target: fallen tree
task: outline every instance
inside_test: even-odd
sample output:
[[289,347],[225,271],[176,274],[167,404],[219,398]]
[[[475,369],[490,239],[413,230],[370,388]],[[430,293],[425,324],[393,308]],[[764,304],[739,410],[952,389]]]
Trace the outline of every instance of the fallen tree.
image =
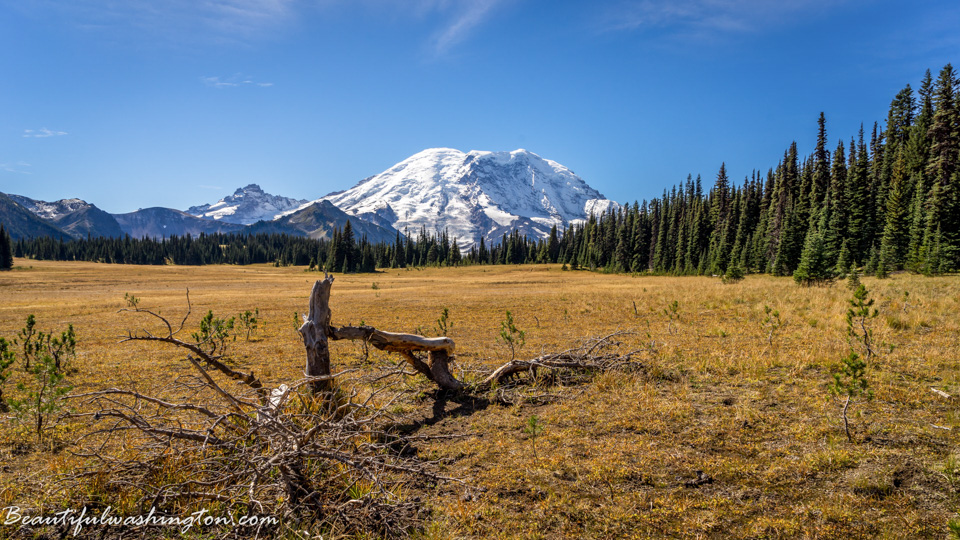
[[[333,276],[328,276],[315,282],[310,299],[309,313],[300,329],[307,351],[307,362],[305,372],[307,376],[330,376],[330,354],[327,340],[360,340],[382,351],[398,353],[418,372],[424,375],[444,390],[466,390],[469,386],[452,375],[449,368],[455,349],[455,342],[447,337],[430,338],[412,334],[386,332],[370,326],[352,326],[336,327],[331,325],[332,312],[329,305]],[[589,340],[577,347],[560,353],[542,355],[530,360],[512,360],[501,366],[472,387],[481,390],[521,373],[528,372],[535,375],[539,369],[548,370],[604,370],[631,363],[636,351],[624,354],[606,352],[612,344],[610,339],[623,335],[620,331],[606,336]]]
[[225,358],[225,334],[217,330],[223,322],[208,312],[192,340],[181,337],[191,309],[188,290],[186,314],[177,326],[158,313],[137,307],[125,310],[153,318],[162,330],[130,332],[120,341],[164,343],[186,351],[186,371],[154,393],[112,388],[71,396],[84,402],[87,412],[75,415],[93,420],[95,428],[84,436],[97,442],[78,454],[91,460],[71,478],[77,483],[93,482],[115,497],[134,497],[133,505],[145,512],[153,508],[172,513],[212,502],[227,507],[286,517],[289,523],[310,523],[324,531],[358,532],[375,530],[380,536],[403,535],[418,523],[425,505],[400,497],[400,486],[435,486],[463,481],[439,474],[435,463],[417,458],[416,442],[434,438],[401,433],[401,419],[390,411],[404,393],[388,384],[375,387],[349,380],[354,370],[332,373],[329,340],[359,340],[382,351],[395,353],[444,391],[482,392],[527,372],[537,381],[537,370],[587,372],[634,366],[633,353],[621,354],[613,350],[619,333],[587,340],[576,348],[527,360],[514,359],[468,385],[449,372],[456,345],[452,339],[382,331],[371,326],[333,326],[329,300],[334,277],[327,276],[313,285],[308,312],[299,330],[306,350],[305,378],[270,388],[253,373],[234,368]]

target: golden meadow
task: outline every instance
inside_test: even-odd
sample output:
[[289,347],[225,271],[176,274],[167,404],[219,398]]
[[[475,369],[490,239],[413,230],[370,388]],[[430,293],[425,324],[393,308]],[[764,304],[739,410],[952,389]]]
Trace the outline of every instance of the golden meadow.
[[[418,451],[471,488],[408,489],[402,496],[421,501],[432,513],[413,536],[432,538],[678,537],[821,538],[880,537],[945,537],[958,511],[960,480],[958,351],[960,347],[960,280],[953,276],[930,278],[903,273],[884,280],[862,278],[880,314],[870,322],[879,354],[869,360],[865,376],[875,398],[854,402],[849,411],[854,443],[844,435],[838,399],[827,389],[849,348],[845,316],[851,292],[842,280],[829,287],[800,288],[789,278],[750,276],[738,283],[724,284],[717,278],[613,275],[564,270],[554,265],[388,270],[376,274],[336,275],[331,301],[334,325],[365,324],[389,331],[434,334],[437,319],[446,307],[457,352],[453,373],[468,381],[510,359],[510,351],[497,340],[507,309],[527,336],[519,358],[567,349],[581,338],[630,330],[623,348],[636,351],[643,369],[605,372],[521,391],[513,401],[443,394],[421,377],[405,378],[397,411],[423,419],[422,435],[457,435],[422,443]],[[41,330],[59,332],[72,323],[78,336],[74,393],[110,387],[158,390],[183,367],[183,354],[172,348],[119,342],[126,333],[149,324],[140,315],[123,311],[126,293],[140,298],[140,307],[180,320],[188,287],[193,310],[188,330],[209,310],[222,317],[259,309],[260,327],[248,342],[241,337],[228,345],[233,361],[273,386],[302,377],[305,352],[296,329],[317,274],[294,267],[252,266],[154,267],[17,260],[15,271],[0,273],[0,336],[12,339],[31,313]],[[64,491],[57,480],[81,462],[70,442],[90,426],[66,421],[55,428],[56,445],[42,445],[10,418],[0,423],[0,508],[12,505],[54,511],[78,496]],[[331,342],[333,367],[369,370],[400,360],[351,342]],[[534,415],[544,426],[534,441],[526,428]],[[771,322],[765,306],[779,312],[781,324]],[[3,391],[13,394],[17,370]]]

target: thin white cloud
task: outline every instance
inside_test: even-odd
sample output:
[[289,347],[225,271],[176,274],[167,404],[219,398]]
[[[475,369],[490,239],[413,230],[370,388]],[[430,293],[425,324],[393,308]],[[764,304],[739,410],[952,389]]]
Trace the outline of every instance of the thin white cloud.
[[45,127],[37,130],[31,129],[25,129],[23,135],[24,138],[44,138],[69,135],[65,131],[51,130]]
[[447,52],[453,47],[467,39],[473,30],[487,20],[498,5],[502,4],[504,0],[466,0],[456,3],[456,13],[451,22],[440,31],[434,41],[434,48],[436,53],[443,54]]
[[750,32],[789,22],[797,16],[838,6],[847,0],[792,0],[788,2],[765,0],[623,0],[603,14],[603,26],[609,30],[634,30],[657,29],[688,33],[724,34]]
[[190,46],[198,43],[223,42],[235,44],[282,35],[285,30],[318,16],[335,11],[366,12],[376,17],[385,18],[402,25],[406,20],[429,18],[437,20],[434,28],[425,36],[425,44],[439,54],[445,53],[466,40],[502,6],[517,0],[161,0],[32,0],[28,2],[11,2],[12,9],[53,20],[91,34],[97,34],[116,43],[151,41],[161,45]]
[[14,164],[0,162],[0,172],[29,175],[33,174],[30,170],[24,170],[32,165],[26,162],[20,161]]
[[238,74],[226,78],[218,76],[205,76],[200,78],[201,82],[207,86],[220,89],[241,87],[245,86],[266,88],[271,87],[275,84],[271,82],[257,82],[251,78]]
[[306,3],[302,0],[151,0],[35,0],[15,6],[19,10],[54,16],[82,30],[108,35],[111,39],[144,38],[178,43],[202,41],[230,41],[245,40],[273,30],[295,18],[295,6]]

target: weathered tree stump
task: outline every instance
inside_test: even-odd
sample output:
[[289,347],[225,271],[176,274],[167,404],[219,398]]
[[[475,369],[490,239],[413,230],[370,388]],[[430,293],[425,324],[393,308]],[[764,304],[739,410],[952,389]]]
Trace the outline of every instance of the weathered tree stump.
[[[449,362],[455,348],[453,340],[447,337],[429,338],[419,335],[385,332],[369,326],[354,327],[350,326],[336,328],[330,325],[332,314],[329,304],[331,289],[334,280],[333,276],[327,276],[322,280],[316,281],[310,295],[309,313],[299,331],[302,335],[307,354],[305,375],[309,377],[330,376],[330,356],[328,340],[362,340],[380,350],[399,353],[415,369],[436,383],[442,389],[459,390],[465,386],[449,372]],[[312,388],[315,393],[330,388],[331,380],[324,380],[313,383]],[[414,353],[427,353],[425,360]]]
[[[330,376],[330,355],[328,343],[328,330],[330,325],[331,313],[329,306],[330,293],[334,278],[326,275],[325,279],[316,281],[311,292],[308,316],[299,330],[302,336],[306,351],[306,357],[305,376],[310,377]],[[329,389],[332,383],[330,379],[311,383],[311,388],[315,393]]]

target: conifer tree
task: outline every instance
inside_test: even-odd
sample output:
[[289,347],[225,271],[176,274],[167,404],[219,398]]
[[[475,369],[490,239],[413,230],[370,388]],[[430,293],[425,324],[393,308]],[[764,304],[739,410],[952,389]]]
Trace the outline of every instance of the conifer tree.
[[891,180],[889,194],[887,198],[886,221],[881,240],[879,270],[882,274],[902,268],[909,243],[908,203],[906,193],[905,166],[904,149],[902,146],[898,148],[896,160],[891,171]]
[[454,238],[451,245],[447,260],[448,265],[453,266],[459,266],[462,257],[460,251],[457,240],[458,239]]
[[811,205],[812,209],[818,209],[826,198],[831,179],[830,154],[826,147],[827,139],[825,122],[825,115],[821,111],[818,121],[818,133],[816,145],[813,158],[814,160],[812,177],[811,200]]
[[793,275],[794,279],[798,284],[806,286],[815,285],[821,285],[832,281],[835,276],[833,263],[827,260],[825,244],[822,229],[826,227],[826,216],[824,215],[818,225],[811,228],[807,235],[799,264]]
[[0,270],[10,270],[13,266],[13,249],[10,237],[1,223],[0,226]]
[[829,214],[827,228],[824,232],[824,238],[826,254],[828,261],[837,261],[844,241],[847,235],[846,180],[847,174],[844,142],[840,140],[834,153],[830,176],[830,188],[827,195],[827,204],[829,208]]
[[934,241],[939,243],[937,267],[949,268],[956,265],[955,255],[960,252],[960,195],[957,184],[960,179],[958,164],[960,157],[960,120],[955,89],[957,80],[951,65],[947,64],[941,71],[935,86],[934,103],[936,107],[929,132],[930,140],[930,158],[927,171],[931,178],[933,186],[928,201],[928,212],[924,245],[926,250],[932,249]]
[[709,270],[710,274],[722,275],[725,271],[729,261],[730,243],[730,237],[736,231],[731,231],[730,218],[732,203],[725,163],[722,163],[714,187],[711,192],[710,223],[711,232],[709,244]]
[[854,270],[852,258],[849,246],[849,239],[845,238],[844,239],[841,244],[834,272],[840,275],[845,275]]
[[851,239],[850,248],[851,256],[854,261],[864,261],[867,257],[870,244],[870,217],[873,207],[869,183],[867,153],[862,124],[859,134],[859,140],[856,144],[851,141],[850,159],[846,196],[848,212],[848,234]]

